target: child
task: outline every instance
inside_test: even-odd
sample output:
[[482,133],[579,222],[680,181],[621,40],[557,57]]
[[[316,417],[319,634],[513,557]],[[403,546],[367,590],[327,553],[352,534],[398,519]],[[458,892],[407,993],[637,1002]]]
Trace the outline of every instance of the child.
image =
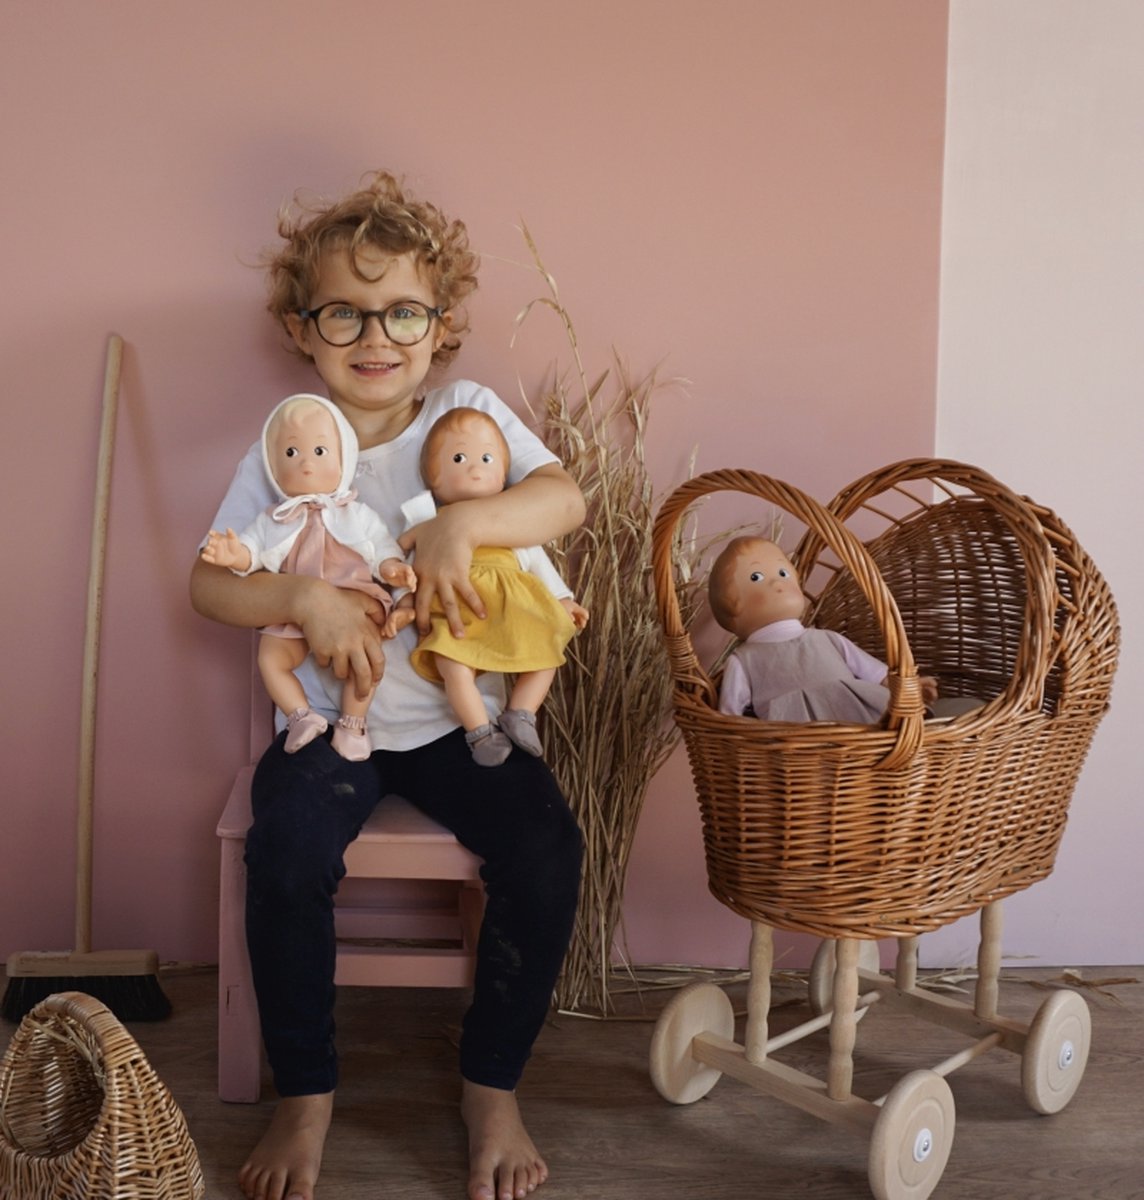
[[[514,550],[485,547],[476,550],[470,578],[488,614],[482,621],[466,612],[464,638],[455,638],[440,609],[434,608],[430,631],[413,652],[412,665],[421,676],[444,685],[446,695],[464,728],[475,762],[494,767],[507,759],[513,743],[534,756],[543,752],[536,728],[536,715],[550,688],[557,667],[565,661],[563,652],[574,631],[584,628],[590,614],[576,602],[543,550],[537,546]],[[512,456],[496,420],[477,409],[459,406],[444,413],[431,428],[421,452],[421,473],[430,490],[402,506],[406,516],[417,521],[433,515],[435,507],[502,492]],[[485,670],[516,674],[512,693],[495,726],[491,723],[475,679]]]
[[[756,537],[733,538],[716,559],[709,578],[709,598],[717,623],[742,640],[726,662],[720,693],[719,711],[732,715],[749,715],[772,721],[830,721],[863,724],[879,722],[889,702],[885,665],[833,630],[807,629],[800,623],[806,604],[794,566],[774,542]],[[937,697],[936,679],[921,677],[923,699],[931,704]]]
[[[300,626],[312,651],[298,673],[310,705],[329,718],[336,712],[339,681],[352,680],[360,696],[381,680],[366,720],[374,752],[360,764],[339,757],[323,736],[286,756],[281,733],[260,761],[252,786],[253,824],[246,840],[248,940],[263,1037],[280,1099],[270,1127],[239,1174],[245,1194],[263,1200],[312,1200],[338,1079],[332,1020],[334,943],[332,903],[345,849],[382,795],[399,793],[449,829],[482,860],[487,897],[472,1001],[461,1037],[462,1115],[469,1129],[469,1200],[521,1198],[546,1180],[548,1170],[524,1129],[513,1090],[545,1017],[575,916],[582,842],[576,822],[542,759],[516,752],[493,771],[475,764],[442,689],[416,675],[408,660],[419,631],[410,625],[382,647],[383,606],[373,597],[304,575],[261,572],[242,577],[198,559],[192,571],[192,602],[206,617],[249,628],[291,620]],[[401,502],[421,489],[417,457],[426,433],[441,412],[465,404],[495,417],[513,453],[508,488],[496,495],[453,503],[398,538],[416,556],[418,629],[428,631],[430,606],[438,602],[454,635],[463,636],[462,604],[483,618],[484,606],[469,580],[472,550],[481,545],[533,546],[568,532],[584,519],[584,498],[553,455],[492,392],[466,380],[431,387],[428,376],[455,356],[466,328],[462,303],[475,287],[477,264],[463,225],[406,193],[392,176],[379,172],[346,198],[282,216],[278,227],[285,244],[269,263],[271,311],[315,370],[360,443],[356,488],[392,529],[399,527]],[[243,528],[274,499],[256,446],[245,457],[212,526]],[[476,681],[493,716],[503,707],[502,676],[488,672]]]
[[[416,588],[415,575],[380,516],[356,500],[352,485],[359,452],[355,433],[335,407],[320,397],[303,394],[287,398],[272,411],[263,428],[262,447],[264,466],[279,499],[241,533],[210,531],[201,557],[244,575],[258,569],[296,571],[317,575],[343,587],[354,587],[376,597],[387,613],[392,606],[392,596],[373,581],[375,575],[387,584]],[[326,719],[312,710],[294,672],[310,650],[299,627],[288,623],[263,629],[257,659],[268,694],[287,719],[286,753],[295,753],[329,728]],[[375,689],[360,698],[347,682],[341,691],[341,711],[330,744],[344,757],[358,762],[369,757],[371,750],[364,719]]]

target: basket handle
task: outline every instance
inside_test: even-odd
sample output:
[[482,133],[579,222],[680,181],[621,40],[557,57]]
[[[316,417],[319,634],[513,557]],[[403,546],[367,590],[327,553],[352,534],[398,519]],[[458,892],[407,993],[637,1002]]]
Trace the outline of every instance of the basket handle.
[[677,525],[690,505],[707,495],[722,491],[738,491],[774,504],[799,519],[829,546],[846,570],[852,574],[871,605],[885,640],[890,698],[884,721],[885,729],[896,734],[895,743],[879,765],[888,770],[900,768],[912,759],[921,743],[924,725],[924,705],[916,668],[897,605],[864,545],[830,510],[790,484],[752,471],[729,469],[702,474],[676,488],[661,505],[653,527],[652,564],[658,611],[675,688],[716,707],[718,690],[698,660],[681,616],[671,553]]
[[[940,502],[960,488],[987,503],[1006,522],[1021,552],[1026,583],[1026,605],[1023,632],[1008,689],[1006,712],[1037,710],[1042,703],[1045,683],[1059,646],[1054,624],[1061,598],[1056,583],[1056,556],[1041,519],[1031,501],[1019,495],[981,468],[951,459],[917,458],[893,463],[856,480],[838,494],[828,506],[839,522],[846,522],[873,498],[901,488],[903,484],[923,482],[934,486],[940,493]],[[806,538],[799,549],[815,558],[814,546]],[[915,492],[906,493],[916,500]]]

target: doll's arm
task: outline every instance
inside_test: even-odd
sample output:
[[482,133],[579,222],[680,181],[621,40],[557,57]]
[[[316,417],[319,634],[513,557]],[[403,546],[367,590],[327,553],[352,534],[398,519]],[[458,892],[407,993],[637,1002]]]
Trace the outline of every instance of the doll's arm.
[[432,602],[437,598],[455,637],[465,635],[459,604],[464,602],[479,618],[488,615],[469,578],[473,552],[479,545],[521,547],[543,543],[579,527],[585,516],[584,500],[576,483],[559,464],[551,463],[535,469],[526,478],[494,496],[456,502],[443,507],[436,516],[407,530],[398,540],[406,553],[416,547],[418,586],[416,608],[418,629],[427,633]]
[[233,529],[227,528],[224,534],[211,529],[200,553],[205,562],[243,573],[248,572],[252,565],[252,555],[250,550],[240,539]]
[[377,570],[378,577],[383,582],[391,586],[408,588],[410,593],[415,592],[417,587],[417,578],[412,566],[399,558],[386,558],[379,563]]
[[565,597],[559,601],[568,613],[576,629],[581,631],[589,621],[590,613],[571,597]]
[[413,591],[408,591],[401,596],[392,607],[383,627],[383,636],[387,639],[395,637],[397,633],[415,620],[415,613]]
[[724,714],[739,716],[744,715],[750,705],[751,699],[750,684],[741,661],[737,655],[731,654],[725,665],[719,695],[719,711]]

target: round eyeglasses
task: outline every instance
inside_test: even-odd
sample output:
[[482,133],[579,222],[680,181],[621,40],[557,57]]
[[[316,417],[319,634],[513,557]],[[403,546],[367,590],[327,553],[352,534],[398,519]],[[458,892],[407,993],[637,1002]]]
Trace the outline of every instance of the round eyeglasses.
[[363,310],[342,301],[331,301],[314,310],[299,310],[298,316],[303,320],[313,319],[319,336],[330,345],[341,347],[351,345],[361,337],[369,317],[377,317],[388,339],[397,345],[416,345],[428,335],[433,319],[441,317],[445,310],[441,307],[430,307],[418,301],[402,300],[393,303],[381,310]]

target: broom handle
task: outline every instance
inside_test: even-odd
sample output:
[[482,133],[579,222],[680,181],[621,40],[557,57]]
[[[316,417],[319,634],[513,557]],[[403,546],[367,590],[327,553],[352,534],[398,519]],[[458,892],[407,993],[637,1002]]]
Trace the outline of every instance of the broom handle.
[[110,334],[107,346],[92,530],[82,674],[82,695],[77,797],[76,927],[75,946],[79,953],[89,953],[92,948],[93,803],[96,711],[102,598],[112,467],[122,359],[123,341],[118,334]]

